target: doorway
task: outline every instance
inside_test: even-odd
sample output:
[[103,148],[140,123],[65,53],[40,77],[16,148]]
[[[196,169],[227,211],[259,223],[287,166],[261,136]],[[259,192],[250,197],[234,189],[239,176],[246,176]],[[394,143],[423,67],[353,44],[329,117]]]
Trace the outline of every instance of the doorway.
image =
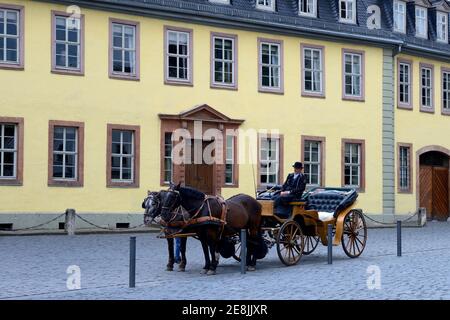
[[436,151],[431,151],[420,155],[420,174],[419,178],[420,188],[420,206],[427,208],[427,220],[433,220],[446,221],[449,217],[449,156],[443,153]]
[[208,164],[205,160],[203,156],[206,147],[210,145],[213,141],[194,140],[193,138],[188,147],[191,151],[191,161],[185,164],[185,185],[194,188],[206,194],[211,195],[215,195],[214,178],[214,164]]

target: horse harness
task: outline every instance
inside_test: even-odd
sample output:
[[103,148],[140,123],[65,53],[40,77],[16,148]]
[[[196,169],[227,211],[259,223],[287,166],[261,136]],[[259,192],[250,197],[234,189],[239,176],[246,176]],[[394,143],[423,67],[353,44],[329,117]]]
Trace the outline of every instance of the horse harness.
[[[196,212],[191,216],[189,211],[180,204],[175,210],[172,215],[172,216],[168,222],[161,220],[161,225],[165,227],[172,227],[179,228],[183,229],[189,226],[202,223],[212,222],[220,224],[221,228],[221,234],[223,233],[224,227],[226,223],[226,216],[228,209],[227,205],[225,201],[222,197],[205,195],[202,205],[194,211]],[[217,218],[212,216],[210,201],[213,199],[217,201],[221,207],[221,217]],[[208,215],[199,217],[198,216],[202,210],[206,205],[208,209]],[[177,220],[175,219],[181,215],[182,220]]]

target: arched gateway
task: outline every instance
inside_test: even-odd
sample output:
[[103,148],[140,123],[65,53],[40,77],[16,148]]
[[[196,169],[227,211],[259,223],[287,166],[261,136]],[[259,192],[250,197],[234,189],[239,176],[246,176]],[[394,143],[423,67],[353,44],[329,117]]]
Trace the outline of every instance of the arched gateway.
[[440,146],[428,146],[420,149],[416,152],[417,170],[417,198],[418,206],[427,208],[427,219],[431,220],[433,219],[443,221],[448,220],[450,211],[449,202],[450,197],[449,178],[450,150]]

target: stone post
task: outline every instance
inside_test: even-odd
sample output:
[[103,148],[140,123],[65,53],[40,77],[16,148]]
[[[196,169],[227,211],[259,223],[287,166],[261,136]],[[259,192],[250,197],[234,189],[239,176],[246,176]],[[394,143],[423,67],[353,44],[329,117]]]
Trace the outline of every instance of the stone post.
[[75,231],[76,213],[75,209],[66,209],[65,216],[65,230],[67,233],[67,235],[71,236],[75,235]]

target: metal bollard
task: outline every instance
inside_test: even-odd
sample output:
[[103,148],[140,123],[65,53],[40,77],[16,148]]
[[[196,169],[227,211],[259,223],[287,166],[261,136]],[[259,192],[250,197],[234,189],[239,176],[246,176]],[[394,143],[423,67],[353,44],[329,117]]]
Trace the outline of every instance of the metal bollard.
[[397,255],[399,258],[402,254],[401,231],[401,224],[402,224],[400,220],[398,220],[397,223]]
[[129,285],[130,289],[135,287],[135,283],[136,263],[136,237],[130,237],[130,255],[129,274]]
[[328,264],[332,264],[332,247],[333,243],[332,234],[332,230],[333,226],[330,224],[328,224],[327,229],[327,236],[328,258]]
[[67,233],[67,235],[71,236],[75,235],[75,225],[76,213],[75,209],[66,209],[65,214],[65,222],[64,226],[65,230]]
[[244,229],[242,229],[241,232],[241,252],[240,256],[241,262],[241,274],[245,274],[246,272],[246,260],[247,252],[246,254],[247,246],[247,231]]

